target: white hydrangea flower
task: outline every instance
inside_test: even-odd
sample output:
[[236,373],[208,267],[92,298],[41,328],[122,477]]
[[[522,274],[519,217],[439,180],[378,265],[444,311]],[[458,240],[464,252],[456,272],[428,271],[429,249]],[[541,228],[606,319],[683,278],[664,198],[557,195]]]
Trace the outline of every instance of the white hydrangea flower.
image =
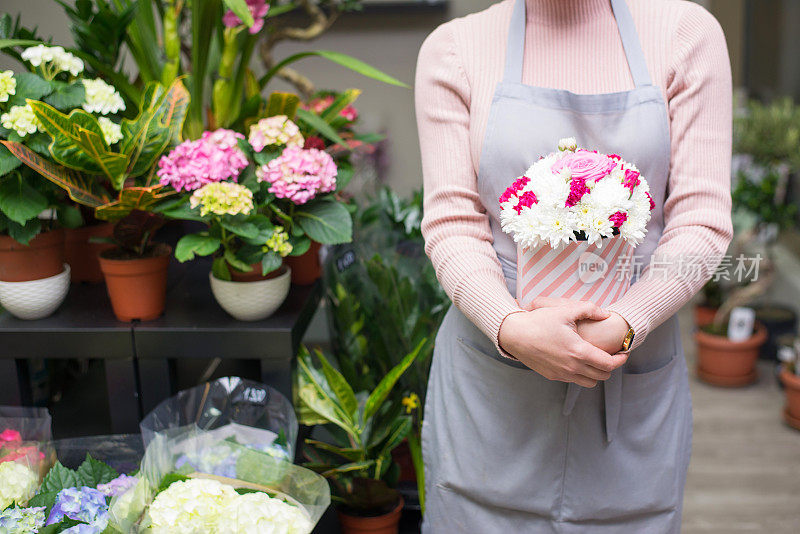
[[7,70],[0,73],[0,102],[7,102],[10,96],[16,94],[16,80],[13,71]]
[[22,59],[26,61],[35,67],[42,67],[48,69],[52,69],[50,73],[53,76],[61,72],[68,72],[74,76],[76,76],[84,71],[84,64],[81,59],[66,51],[61,46],[52,46],[38,45],[24,50],[21,55]]
[[203,479],[190,479],[185,481],[179,481],[172,484],[168,488],[157,495],[147,513],[150,523],[149,533],[154,534],[199,534],[211,533],[220,519],[221,510],[239,496],[232,487],[221,483],[215,480]]
[[35,495],[39,482],[38,474],[25,465],[12,461],[0,462],[0,510],[5,509],[13,503],[23,505]]
[[8,112],[0,115],[0,122],[4,128],[13,130],[23,138],[27,135],[36,133],[41,127],[41,123],[35,115],[30,105],[28,104],[22,106],[12,106]]
[[123,136],[122,134],[120,125],[105,117],[99,117],[98,121],[105,140],[108,145],[112,145],[121,140]]
[[249,493],[239,496],[232,501],[220,512],[215,534],[309,534],[314,527],[310,519],[302,509],[284,502],[279,499],[270,497],[263,492]]
[[86,94],[84,103],[82,105],[83,109],[91,113],[99,113],[103,115],[125,110],[126,108],[124,101],[115,88],[101,79],[83,79]]

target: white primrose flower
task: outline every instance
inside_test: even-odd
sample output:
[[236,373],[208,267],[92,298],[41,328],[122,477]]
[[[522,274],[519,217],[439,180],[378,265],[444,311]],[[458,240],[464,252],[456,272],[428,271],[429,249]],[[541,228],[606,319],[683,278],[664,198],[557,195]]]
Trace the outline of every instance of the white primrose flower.
[[124,111],[126,108],[124,101],[115,88],[101,79],[84,79],[83,82],[85,89],[85,100],[82,105],[83,109],[91,113],[99,113],[103,115],[120,111]]
[[244,494],[236,498],[221,510],[216,528],[216,534],[309,534],[314,526],[304,510],[261,492]]
[[16,94],[16,80],[13,71],[7,70],[0,73],[0,102],[7,102],[10,96]]
[[34,496],[38,488],[39,481],[38,474],[25,465],[12,461],[0,462],[0,510],[5,509],[13,503],[23,505]]
[[99,117],[98,121],[105,140],[108,145],[112,145],[121,140],[123,136],[122,134],[120,125],[105,117]]
[[15,131],[20,137],[24,137],[29,134],[34,134],[40,129],[41,123],[35,115],[30,105],[27,104],[23,106],[12,106],[9,111],[0,115],[0,122],[3,127]]
[[57,46],[52,46],[38,45],[36,46],[27,48],[21,54],[22,59],[26,61],[35,67],[52,68],[51,74],[54,75],[63,72],[68,72],[74,76],[76,76],[84,71],[84,64],[82,60],[70,53],[65,51],[63,47]]

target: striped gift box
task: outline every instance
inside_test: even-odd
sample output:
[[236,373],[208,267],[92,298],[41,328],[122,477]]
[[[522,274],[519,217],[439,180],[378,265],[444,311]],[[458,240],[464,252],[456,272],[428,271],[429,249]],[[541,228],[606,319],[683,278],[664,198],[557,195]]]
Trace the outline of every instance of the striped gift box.
[[555,249],[545,245],[531,249],[518,247],[517,276],[517,299],[524,308],[536,297],[565,298],[592,302],[600,306],[606,306],[621,297],[630,285],[631,263],[634,247],[618,236],[602,240],[601,248],[584,241],[574,241]]

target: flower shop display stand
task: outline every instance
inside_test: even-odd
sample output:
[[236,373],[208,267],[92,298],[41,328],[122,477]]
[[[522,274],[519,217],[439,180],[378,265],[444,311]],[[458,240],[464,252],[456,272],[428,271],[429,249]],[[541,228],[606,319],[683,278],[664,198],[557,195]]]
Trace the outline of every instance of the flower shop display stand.
[[104,360],[112,428],[113,433],[137,432],[139,420],[160,402],[176,392],[169,360],[186,358],[255,359],[261,363],[261,380],[291,398],[291,374],[293,361],[302,338],[321,300],[322,290],[320,283],[310,286],[292,286],[288,298],[275,314],[264,320],[250,323],[237,321],[225,313],[214,300],[209,287],[208,276],[211,262],[197,261],[190,264],[171,266],[172,276],[167,289],[166,313],[155,321],[124,323],[114,318],[104,285],[73,285],[63,305],[50,317],[35,321],[18,320],[5,311],[0,312],[0,404],[31,404],[26,360],[42,358],[91,358]]
[[80,359],[91,358],[104,360],[105,376],[109,393],[109,408],[114,428],[137,429],[139,416],[133,343],[131,325],[117,321],[114,316],[103,285],[76,285],[72,286],[63,304],[54,314],[46,318],[32,321],[19,320],[6,311],[0,312],[0,404],[31,405],[32,395],[28,378],[27,359],[76,358]]
[[292,365],[301,341],[319,305],[322,295],[321,283],[309,286],[292,286],[286,301],[273,315],[263,320],[252,322],[238,321],[226,313],[215,301],[209,287],[210,261],[201,260],[175,267],[185,269],[179,280],[168,288],[165,314],[156,320],[134,323],[133,328],[137,360],[141,379],[141,400],[143,413],[147,413],[163,400],[177,392],[170,364],[170,360],[185,359],[210,358],[256,360],[260,362],[261,380],[291,398],[291,379]]

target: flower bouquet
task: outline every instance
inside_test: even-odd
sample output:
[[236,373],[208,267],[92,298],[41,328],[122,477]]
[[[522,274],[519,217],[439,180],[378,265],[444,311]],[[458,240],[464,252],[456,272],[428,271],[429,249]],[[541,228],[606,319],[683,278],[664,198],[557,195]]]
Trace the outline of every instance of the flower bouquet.
[[0,511],[12,505],[23,505],[34,496],[41,480],[52,460],[50,441],[51,439],[50,416],[46,409],[13,407],[0,406]]
[[630,283],[630,263],[634,249],[644,238],[651,211],[654,207],[647,182],[634,165],[613,154],[608,155],[578,147],[574,138],[560,140],[558,151],[543,157],[535,163],[500,196],[501,222],[504,232],[511,234],[518,245],[517,276],[517,298],[523,307],[539,296],[567,298],[590,301],[602,306],[613,302],[625,292]]

